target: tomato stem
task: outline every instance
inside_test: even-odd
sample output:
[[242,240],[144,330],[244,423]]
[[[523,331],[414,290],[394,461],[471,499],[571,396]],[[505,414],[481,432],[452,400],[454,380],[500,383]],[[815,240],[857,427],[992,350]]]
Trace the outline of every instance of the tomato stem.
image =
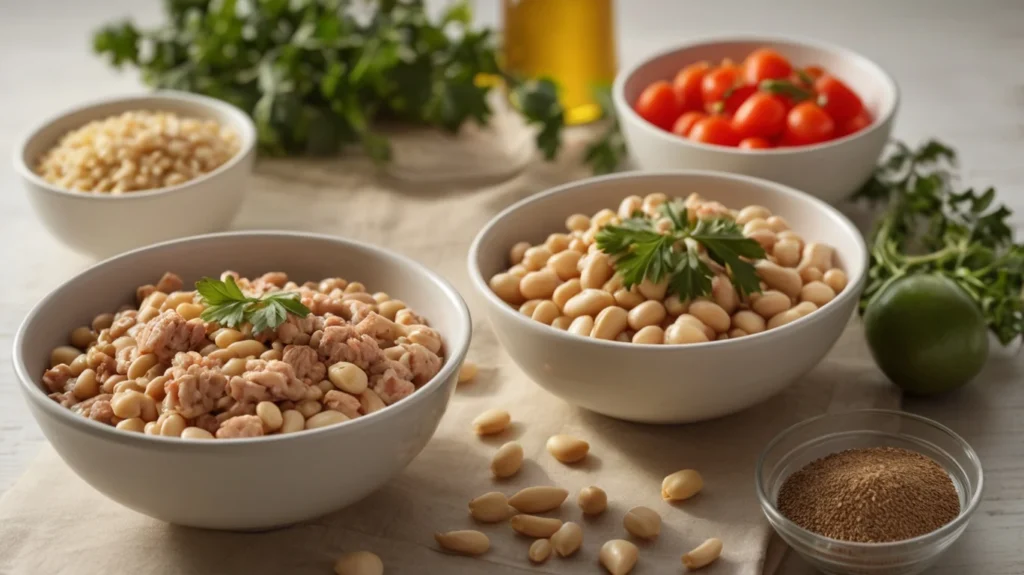
[[787,80],[766,79],[761,81],[758,85],[758,90],[769,93],[786,96],[796,101],[801,101],[811,99],[814,95],[812,91],[803,88]]
[[797,68],[795,69],[795,73],[802,83],[806,85],[808,88],[813,87],[814,83],[814,78],[808,73],[805,70]]

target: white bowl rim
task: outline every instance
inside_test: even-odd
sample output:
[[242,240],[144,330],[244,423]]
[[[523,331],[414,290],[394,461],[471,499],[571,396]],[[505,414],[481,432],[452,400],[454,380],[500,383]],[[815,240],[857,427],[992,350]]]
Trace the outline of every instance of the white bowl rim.
[[[13,164],[19,175],[49,193],[88,200],[105,201],[124,201],[139,200],[176,192],[203,183],[232,169],[253,151],[258,136],[254,122],[244,111],[230,103],[207,96],[175,90],[159,90],[153,92],[123,96],[114,96],[95,100],[52,114],[22,137],[14,149]],[[228,161],[209,172],[177,185],[120,194],[83,192],[64,189],[43,179],[25,161],[25,149],[38,138],[41,132],[71,115],[86,112],[102,106],[129,104],[141,100],[159,100],[187,102],[219,111],[233,119],[233,127],[238,133],[240,143],[239,150]],[[128,107],[124,111],[134,110]]]
[[[843,144],[881,129],[890,122],[898,110],[900,101],[900,90],[894,79],[883,67],[867,57],[842,46],[819,40],[793,35],[747,34],[721,35],[722,34],[699,37],[648,56],[618,73],[613,83],[612,97],[620,115],[624,113],[629,119],[664,141],[704,150],[712,150],[720,153],[754,156],[790,155],[825,149]],[[892,104],[866,129],[839,138],[816,144],[766,149],[748,149],[695,142],[660,129],[638,115],[625,97],[624,90],[626,82],[639,70],[653,60],[671,55],[676,52],[701,46],[740,42],[753,43],[766,42],[811,48],[835,53],[866,66],[885,80],[884,87],[892,96]]]
[[[642,350],[654,353],[670,353],[716,346],[730,346],[737,347],[760,344],[766,337],[776,337],[780,330],[802,329],[825,317],[821,311],[827,312],[839,306],[839,302],[858,296],[867,277],[868,250],[861,233],[847,217],[826,202],[790,187],[769,180],[736,174],[707,170],[661,170],[623,172],[573,181],[530,196],[508,207],[495,216],[479,231],[470,248],[468,259],[469,275],[475,287],[492,305],[527,329],[560,339],[614,349]],[[852,235],[861,254],[862,265],[860,273],[855,277],[848,277],[847,287],[832,300],[814,312],[777,328],[735,339],[719,340],[681,345],[643,344],[581,337],[536,321],[524,315],[499,298],[489,286],[478,265],[481,242],[501,220],[531,203],[579,188],[608,181],[687,176],[710,177],[772,188],[776,192],[811,204],[827,213],[846,232]]]
[[[828,543],[830,546],[860,549],[874,549],[889,550],[916,543],[926,543],[932,539],[938,539],[961,527],[971,519],[980,504],[984,490],[985,474],[979,456],[972,446],[961,436],[947,426],[924,416],[900,410],[869,408],[840,411],[822,414],[805,419],[789,426],[780,432],[762,449],[755,466],[755,490],[764,513],[788,528],[793,529],[809,538]],[[919,423],[930,426],[947,435],[960,444],[968,458],[977,465],[979,481],[976,488],[971,494],[966,508],[962,508],[958,516],[946,524],[930,532],[907,539],[887,542],[860,542],[835,539],[806,529],[784,515],[778,509],[776,503],[769,498],[762,484],[763,468],[766,456],[774,447],[795,432],[819,422],[825,418],[858,414],[869,415],[890,415],[917,421]],[[777,529],[773,523],[773,529]]]
[[[363,242],[326,234],[266,230],[262,231],[236,231],[199,235],[157,243],[120,254],[97,263],[59,285],[37,303],[22,321],[14,338],[12,361],[17,378],[30,401],[34,401],[41,409],[79,431],[124,444],[146,447],[193,449],[225,449],[231,446],[300,440],[315,434],[333,433],[368,424],[386,417],[400,417],[402,413],[422,400],[449,378],[455,376],[455,371],[467,353],[472,335],[472,323],[469,309],[458,291],[445,279],[409,257]],[[458,323],[463,325],[465,336],[457,341],[449,341],[448,352],[441,370],[429,381],[421,386],[411,395],[379,411],[330,426],[283,435],[269,435],[256,437],[190,441],[175,437],[165,437],[125,431],[81,416],[51,400],[30,373],[22,359],[22,350],[25,331],[59,290],[75,282],[78,277],[116,261],[137,257],[146,252],[176,244],[198,244],[227,237],[292,238],[321,240],[370,251],[410,268],[434,282],[455,305]]]

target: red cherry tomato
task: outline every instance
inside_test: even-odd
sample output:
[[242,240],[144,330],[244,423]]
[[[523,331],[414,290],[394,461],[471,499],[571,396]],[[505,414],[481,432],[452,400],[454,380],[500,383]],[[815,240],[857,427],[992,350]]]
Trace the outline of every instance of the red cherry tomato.
[[835,132],[835,122],[823,109],[813,102],[806,101],[798,104],[788,113],[786,120],[786,128],[780,145],[805,145],[823,142],[832,138]]
[[855,133],[868,127],[872,122],[870,115],[864,108],[860,113],[852,118],[843,123],[837,125],[836,133],[836,137],[843,137]]
[[710,144],[725,146],[736,146],[740,139],[728,120],[719,116],[712,116],[700,120],[692,127],[689,133],[689,139],[695,141]]
[[724,100],[720,100],[711,104],[706,105],[706,109],[709,113],[720,114],[731,117],[742,104],[751,96],[757,92],[757,87],[749,85],[741,85],[733,88],[725,93]]
[[824,70],[821,66],[814,65],[803,68],[803,72],[812,78],[816,80],[820,77],[824,75]]
[[739,79],[739,69],[734,66],[724,66],[708,71],[703,77],[701,86],[703,104],[708,105],[723,99],[724,94],[729,90],[735,86]]
[[642,118],[665,130],[669,130],[681,112],[671,85],[665,81],[659,81],[651,84],[642,92],[635,105],[635,109]]
[[815,80],[815,89],[818,94],[820,103],[824,110],[834,119],[837,124],[841,124],[856,116],[863,108],[862,102],[858,95],[841,81],[831,75],[824,75]]
[[763,48],[754,51],[744,60],[744,78],[747,83],[755,85],[762,80],[769,79],[784,79],[789,78],[792,72],[792,67],[788,60],[772,49]]
[[756,137],[751,137],[741,140],[738,146],[739,148],[748,149],[768,149],[773,147],[770,141],[764,138]]
[[758,92],[750,96],[736,111],[732,119],[732,127],[744,138],[772,138],[782,133],[786,126],[787,109],[774,95],[762,92]]
[[672,128],[672,132],[677,135],[683,137],[687,137],[689,134],[693,126],[699,121],[707,117],[704,113],[697,111],[689,111],[684,113],[677,119]]
[[702,81],[710,66],[708,62],[703,61],[684,67],[676,76],[673,83],[673,91],[683,111],[699,110],[703,108],[702,89]]

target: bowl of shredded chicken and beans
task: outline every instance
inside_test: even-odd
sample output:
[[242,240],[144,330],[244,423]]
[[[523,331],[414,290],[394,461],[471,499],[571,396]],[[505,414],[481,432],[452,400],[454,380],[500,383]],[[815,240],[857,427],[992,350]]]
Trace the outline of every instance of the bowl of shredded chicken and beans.
[[14,339],[14,365],[26,403],[44,434],[68,466],[101,493],[131,509],[173,524],[216,529],[267,529],[313,518],[349,505],[379,488],[404,469],[429,443],[454,392],[471,337],[470,314],[459,294],[440,276],[412,260],[377,247],[335,237],[293,232],[231,232],[176,240],[128,252],[87,269],[50,293],[29,313]]
[[203,278],[191,287],[170,271],[153,283],[135,289],[137,305],[96,315],[90,324],[72,329],[67,345],[55,348],[41,380],[51,399],[79,415],[125,431],[189,439],[227,439],[291,433],[341,423],[373,413],[406,398],[439,372],[444,354],[441,338],[427,320],[384,292],[370,294],[362,283],[337,277],[298,285],[283,272],[269,272],[251,279],[226,270],[219,279]]

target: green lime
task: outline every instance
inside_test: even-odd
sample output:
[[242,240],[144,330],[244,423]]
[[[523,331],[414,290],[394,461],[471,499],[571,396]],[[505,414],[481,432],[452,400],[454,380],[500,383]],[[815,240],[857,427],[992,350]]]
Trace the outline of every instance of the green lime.
[[913,275],[896,281],[868,306],[864,318],[867,341],[875,361],[889,379],[909,393],[927,395],[942,393],[965,385],[980,372],[988,356],[988,329],[980,309],[965,291],[948,278],[934,275]]

